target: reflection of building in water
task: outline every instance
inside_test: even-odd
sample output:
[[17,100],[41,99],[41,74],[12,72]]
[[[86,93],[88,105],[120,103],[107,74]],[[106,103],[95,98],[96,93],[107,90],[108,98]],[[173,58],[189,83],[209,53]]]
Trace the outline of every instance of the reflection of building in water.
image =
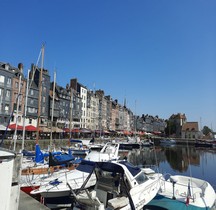
[[[173,170],[180,172],[184,172],[188,170],[189,166],[189,162],[192,165],[199,165],[200,163],[200,155],[198,149],[197,151],[195,147],[189,147],[183,146],[181,147],[157,147],[154,149],[147,148],[139,149],[128,151],[125,153],[121,152],[121,159],[125,158],[126,156],[128,161],[135,165],[156,165],[156,162],[159,166],[161,164],[159,163],[167,162]],[[165,170],[163,168],[159,170]]]
[[[158,160],[165,161],[166,161],[166,158],[163,151],[156,151],[156,155],[154,149],[147,148],[143,148],[141,149],[134,149],[130,151],[129,152],[127,157],[128,161],[134,164],[135,165],[144,165],[142,166],[148,165],[146,166],[152,165],[156,165],[157,162],[158,164]],[[156,159],[157,157],[157,161]]]
[[167,159],[167,160],[172,168],[173,169],[178,171],[181,172],[187,171],[189,166],[189,162],[192,165],[199,165],[200,161],[200,158],[198,153],[194,147],[183,147],[181,148],[175,147],[171,148],[166,148],[165,154]]

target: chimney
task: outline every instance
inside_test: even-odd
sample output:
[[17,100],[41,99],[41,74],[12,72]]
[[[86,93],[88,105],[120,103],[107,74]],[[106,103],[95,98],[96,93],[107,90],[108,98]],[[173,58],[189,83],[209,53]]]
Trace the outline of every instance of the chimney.
[[23,73],[23,64],[21,63],[19,63],[18,66],[19,71],[22,73]]

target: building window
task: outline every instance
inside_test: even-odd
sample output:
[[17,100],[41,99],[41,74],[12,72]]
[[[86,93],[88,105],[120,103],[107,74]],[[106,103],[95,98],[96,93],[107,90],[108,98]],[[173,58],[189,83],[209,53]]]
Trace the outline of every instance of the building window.
[[4,85],[5,77],[1,75],[0,75],[0,83],[3,83]]
[[5,104],[5,113],[9,113],[9,104]]
[[1,88],[0,89],[0,97],[3,97],[4,90]]
[[11,86],[11,78],[8,78],[7,83],[8,86]]
[[10,98],[10,91],[8,90],[6,90],[6,97]]
[[31,88],[30,94],[33,95],[34,95],[34,92]]

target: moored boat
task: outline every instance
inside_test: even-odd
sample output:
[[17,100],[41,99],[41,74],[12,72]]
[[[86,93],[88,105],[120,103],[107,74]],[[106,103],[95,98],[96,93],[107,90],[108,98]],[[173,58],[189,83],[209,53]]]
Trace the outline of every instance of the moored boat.
[[[24,159],[24,160],[22,164],[21,176],[20,185],[21,190],[28,194],[33,190],[39,188],[41,184],[45,184],[45,183],[54,179],[67,171],[69,171],[75,169],[77,165],[80,161],[80,159],[75,157],[68,153],[53,152],[49,152],[47,155],[43,153],[40,149],[39,145],[36,145],[36,153],[35,151],[36,156],[32,159]],[[48,160],[49,161],[44,161],[44,156],[47,156]]]
[[[39,187],[39,188],[32,191],[31,192],[32,195],[35,195],[39,194],[44,198],[46,205],[50,208],[55,208],[70,207],[71,203],[69,198],[70,194],[70,188],[68,184],[75,190],[76,190],[80,189],[85,181],[88,177],[90,172],[88,171],[84,171],[80,170],[82,163],[74,170],[66,172],[60,176],[52,180],[50,180],[50,178],[48,183]],[[115,161],[120,158],[119,157],[119,144],[112,143],[108,142],[104,146],[101,151],[93,151],[88,154],[85,158],[85,160],[97,161],[104,162],[111,161]],[[96,182],[96,177],[93,175],[88,181],[86,185],[84,186],[87,188],[94,186]]]
[[175,145],[176,144],[176,140],[168,138],[164,139],[161,139],[160,142],[161,145]]
[[[82,190],[77,193],[73,191],[73,188],[71,188],[72,194],[74,199],[72,205],[76,209],[83,209],[90,210],[99,209],[101,210],[106,209],[110,209],[139,210],[150,201],[154,198],[160,188],[160,183],[162,176],[161,174],[155,173],[151,175],[151,178],[146,175],[143,170],[130,164],[130,163],[126,161],[110,162],[100,162],[84,161],[82,169],[85,170],[88,168],[88,170],[92,170],[90,174],[96,174],[97,180],[94,189],[88,189]],[[87,182],[88,180],[84,181]]]
[[150,202],[148,204],[144,209],[148,210],[159,209],[165,209],[170,210],[174,209],[189,210],[209,210],[213,208],[215,204],[215,192],[213,188],[207,181],[196,178],[191,177],[187,176],[176,175],[172,176],[163,183],[161,189],[155,198]]

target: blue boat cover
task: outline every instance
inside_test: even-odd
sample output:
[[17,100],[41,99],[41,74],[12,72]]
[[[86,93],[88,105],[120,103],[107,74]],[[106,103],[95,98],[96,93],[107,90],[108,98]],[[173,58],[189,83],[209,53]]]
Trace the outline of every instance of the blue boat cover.
[[94,169],[96,165],[96,162],[86,160],[82,160],[80,164],[78,165],[77,170],[88,173],[92,173],[92,172]]
[[[59,155],[63,153],[59,151],[58,151],[54,152],[52,152],[52,155]],[[49,157],[49,153],[44,153],[44,157]]]
[[144,205],[144,210],[174,210],[172,209],[181,210],[210,210],[210,208],[208,207],[199,207],[191,205],[186,205],[186,203],[181,201],[168,198],[165,197],[160,195],[156,195],[156,197],[152,200],[145,206]]
[[74,156],[67,154],[59,154],[61,155],[56,155],[53,157],[59,161],[61,161],[65,162],[66,160],[66,162],[69,161],[76,159],[74,157]]
[[23,152],[22,150],[23,156],[31,157],[35,156],[35,152],[32,152],[27,150],[23,150]]
[[37,144],[36,143],[35,150],[35,162],[38,163],[44,163],[44,156],[40,149],[40,146]]
[[76,169],[85,172],[90,173],[95,169],[93,168],[98,168],[104,171],[106,171],[111,172],[124,174],[124,170],[122,166],[120,166],[123,165],[128,169],[133,176],[136,176],[139,172],[140,174],[141,169],[132,165],[132,164],[126,161],[122,161],[118,163],[122,164],[120,165],[111,162],[95,162],[86,160],[82,160],[82,161]]
[[73,143],[82,143],[82,141],[81,140],[71,139],[70,138],[70,142]]
[[135,176],[139,173],[140,173],[141,169],[138,167],[131,164],[130,162],[126,161],[120,161],[119,163],[126,166],[132,175]]

